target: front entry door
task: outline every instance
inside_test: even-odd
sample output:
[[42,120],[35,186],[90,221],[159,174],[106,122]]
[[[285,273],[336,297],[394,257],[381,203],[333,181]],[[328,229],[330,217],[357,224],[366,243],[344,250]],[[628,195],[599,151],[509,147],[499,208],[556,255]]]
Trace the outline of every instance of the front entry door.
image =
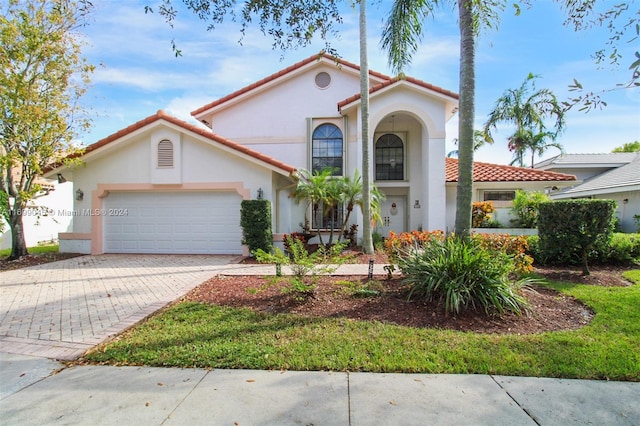
[[383,237],[387,237],[390,231],[393,231],[398,234],[406,231],[405,223],[406,219],[406,196],[388,196],[381,204],[381,211],[382,223],[378,225],[378,231]]

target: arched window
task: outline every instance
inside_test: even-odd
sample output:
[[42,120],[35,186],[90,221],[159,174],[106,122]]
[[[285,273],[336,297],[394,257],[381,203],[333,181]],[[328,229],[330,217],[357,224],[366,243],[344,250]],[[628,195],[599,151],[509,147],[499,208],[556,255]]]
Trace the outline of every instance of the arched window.
[[328,123],[318,126],[314,131],[312,137],[312,161],[311,172],[319,172],[328,167],[332,169],[332,175],[340,177],[343,173],[343,136],[341,131],[337,126]]
[[173,143],[169,140],[164,139],[159,142],[157,148],[157,168],[170,168],[174,166],[174,158]]
[[376,180],[404,180],[404,144],[399,136],[393,134],[384,134],[376,141],[375,150],[375,172]]

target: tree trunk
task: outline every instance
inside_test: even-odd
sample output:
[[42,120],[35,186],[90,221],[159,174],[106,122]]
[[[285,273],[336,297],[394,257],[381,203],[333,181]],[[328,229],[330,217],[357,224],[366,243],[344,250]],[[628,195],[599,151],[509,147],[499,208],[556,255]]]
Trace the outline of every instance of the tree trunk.
[[10,260],[14,260],[27,255],[28,253],[24,236],[23,220],[22,213],[24,210],[24,206],[16,202],[10,212],[9,219],[9,223],[12,235],[12,248],[11,253],[8,259]]
[[366,12],[366,0],[359,0],[360,13],[359,15],[360,49],[360,78],[362,134],[362,171],[363,193],[363,236],[362,248],[365,254],[374,254],[372,238],[371,221],[371,200],[369,149],[369,73],[367,49]]
[[581,257],[582,259],[582,276],[588,276],[590,275],[590,271],[588,265],[588,254],[589,250],[585,249],[582,249]]
[[475,72],[475,35],[473,26],[472,6],[470,0],[458,0],[460,38],[460,55],[459,118],[459,140],[458,177],[456,207],[455,232],[458,237],[465,239],[470,236],[472,203],[473,169],[473,142],[474,120]]

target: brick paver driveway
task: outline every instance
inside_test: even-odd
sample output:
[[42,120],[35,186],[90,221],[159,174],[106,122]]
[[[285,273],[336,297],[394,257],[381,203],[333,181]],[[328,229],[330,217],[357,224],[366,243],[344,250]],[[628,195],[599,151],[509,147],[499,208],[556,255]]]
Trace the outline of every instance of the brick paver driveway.
[[17,270],[0,272],[0,351],[18,354],[32,355],[65,360],[74,359],[90,348],[129,327],[184,294],[191,289],[239,260],[238,256],[182,255],[101,255],[79,257]]

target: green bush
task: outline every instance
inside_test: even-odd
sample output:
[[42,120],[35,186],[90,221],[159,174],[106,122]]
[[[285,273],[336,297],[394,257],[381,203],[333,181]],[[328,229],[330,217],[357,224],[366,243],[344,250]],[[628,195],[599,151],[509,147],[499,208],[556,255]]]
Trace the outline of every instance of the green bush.
[[487,314],[494,310],[500,313],[510,311],[520,314],[526,307],[526,300],[517,292],[517,285],[508,278],[513,269],[513,260],[501,250],[496,251],[485,248],[476,240],[465,241],[449,235],[445,240],[432,239],[422,244],[418,250],[410,250],[399,258],[398,265],[405,276],[405,282],[410,285],[410,297],[421,297],[431,301],[435,300],[444,302],[445,312],[456,313],[472,308],[482,308]]
[[524,237],[527,243],[527,248],[525,253],[533,259],[533,263],[543,264],[546,263],[542,261],[542,257],[540,252],[539,237],[538,235],[529,235]]
[[313,296],[319,275],[333,273],[339,265],[345,263],[347,259],[340,255],[349,242],[336,243],[330,247],[320,246],[314,253],[309,253],[303,240],[286,236],[286,242],[289,252],[289,256],[276,247],[272,253],[259,249],[255,250],[255,258],[262,263],[271,263],[279,265],[288,265],[292,273],[291,277],[281,277],[277,276],[267,284],[267,288],[284,281],[285,284],[282,289],[283,293],[290,295],[297,301],[303,301]]
[[241,217],[240,224],[243,233],[242,244],[246,244],[252,254],[257,250],[261,249],[266,252],[270,252],[273,246],[273,237],[271,225],[271,203],[267,200],[243,200],[241,203]]
[[524,228],[536,228],[538,219],[539,205],[544,202],[547,202],[551,200],[549,196],[542,192],[529,192],[521,190],[517,190],[514,198],[512,202],[511,212],[516,218],[513,225]]
[[635,262],[636,263],[640,263],[640,234],[614,233],[608,246],[602,250],[594,253],[595,260],[604,263],[613,263],[626,264]]
[[607,251],[613,230],[616,205],[615,201],[598,199],[579,199],[577,200],[563,200],[541,203],[539,207],[538,228],[541,256],[545,262],[561,264],[582,264],[584,276],[589,274],[588,263],[594,253]]

